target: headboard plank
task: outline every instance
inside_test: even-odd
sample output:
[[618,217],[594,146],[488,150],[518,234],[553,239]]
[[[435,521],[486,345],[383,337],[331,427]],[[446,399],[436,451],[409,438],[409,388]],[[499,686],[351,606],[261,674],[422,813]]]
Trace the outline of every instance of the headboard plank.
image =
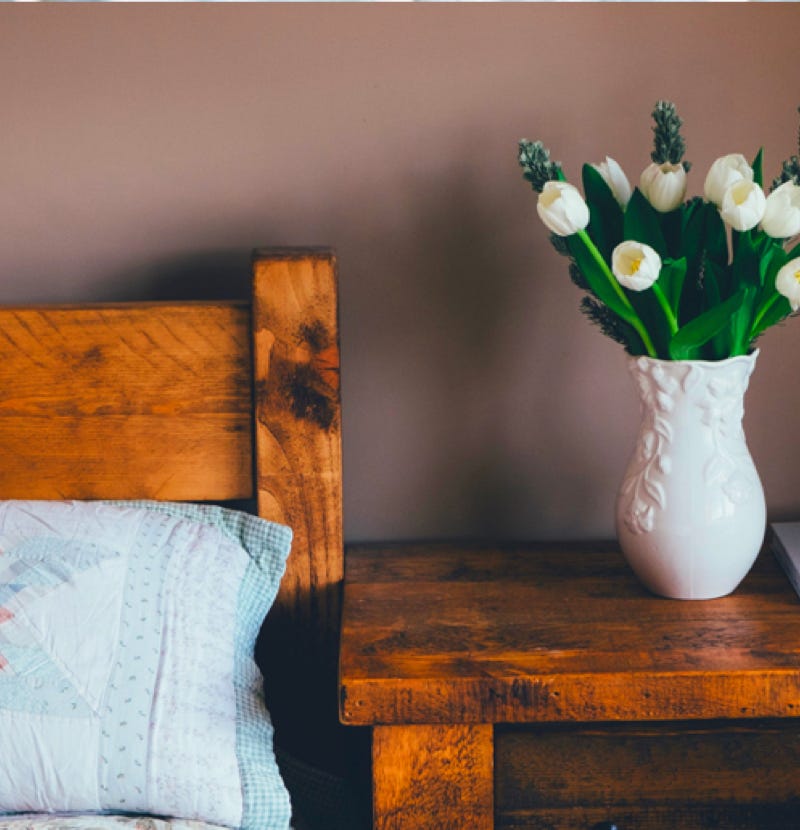
[[276,734],[281,738],[281,712],[293,711],[287,742],[306,757],[313,757],[315,747],[335,745],[337,741],[323,738],[337,722],[337,638],[343,570],[341,445],[337,281],[335,258],[331,252],[285,252],[279,256],[272,251],[255,253],[253,315],[255,371],[257,487],[258,507],[261,516],[288,524],[294,531],[293,551],[267,629],[269,660],[292,664],[295,675],[284,680],[268,678],[267,687],[276,721]]
[[343,565],[336,259],[329,251],[258,251],[254,259],[254,303],[160,303],[0,309],[0,498],[150,498],[166,500],[223,501],[256,498],[261,516],[288,524],[295,530],[292,551],[276,605],[268,617],[259,652],[267,671],[266,687],[279,740],[302,758],[336,767],[343,742],[338,727],[337,687],[337,638]]
[[181,500],[228,500],[252,496],[250,312],[247,304],[152,303],[80,307],[2,308],[0,316],[0,498],[151,498]]

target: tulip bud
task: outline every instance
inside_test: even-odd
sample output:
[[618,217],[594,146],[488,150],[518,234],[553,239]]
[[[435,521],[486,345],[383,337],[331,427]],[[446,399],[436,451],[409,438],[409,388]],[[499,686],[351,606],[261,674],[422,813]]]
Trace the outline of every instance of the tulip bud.
[[587,205],[577,189],[573,185],[559,181],[548,181],[539,196],[537,204],[537,211],[541,220],[549,230],[559,236],[570,236],[585,228],[589,222],[589,210]]
[[752,169],[742,154],[729,154],[715,160],[710,169],[705,180],[704,189],[705,198],[709,201],[720,207],[725,193],[730,186],[741,180],[752,181],[754,176]]
[[604,162],[591,165],[602,177],[608,186],[617,202],[624,209],[630,199],[632,191],[630,183],[620,165],[613,159],[607,156]]
[[775,287],[778,292],[787,298],[793,311],[797,311],[800,306],[800,258],[795,258],[783,266],[777,273]]
[[664,213],[672,211],[681,205],[684,199],[687,186],[686,172],[682,165],[665,162],[661,164],[651,163],[642,173],[640,179],[640,189],[652,206],[657,210]]
[[660,257],[656,251],[648,245],[634,241],[624,241],[615,247],[612,253],[612,271],[620,283],[625,287],[635,291],[642,291],[652,286],[659,276],[662,263]]
[[766,203],[766,198],[760,186],[754,182],[746,179],[740,179],[726,190],[721,203],[720,213],[724,221],[737,231],[746,231],[756,226],[764,218]]
[[787,181],[776,189],[767,197],[764,215],[761,221],[762,228],[769,236],[780,239],[785,239],[800,233],[800,187],[792,181]]

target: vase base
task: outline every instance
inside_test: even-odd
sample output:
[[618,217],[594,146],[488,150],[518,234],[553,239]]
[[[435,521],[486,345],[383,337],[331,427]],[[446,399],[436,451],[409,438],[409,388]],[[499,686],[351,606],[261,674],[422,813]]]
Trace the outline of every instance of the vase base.
[[738,587],[740,583],[729,589],[725,589],[721,591],[713,591],[706,593],[692,593],[661,591],[654,589],[642,582],[645,588],[652,594],[662,599],[681,601],[706,601],[723,598],[732,594]]
[[707,557],[703,567],[691,557],[683,557],[677,554],[672,557],[656,557],[644,546],[632,548],[621,540],[621,547],[624,557],[638,579],[649,592],[664,599],[685,600],[711,600],[728,596],[736,590],[752,567],[760,549],[762,543],[753,544],[749,550],[741,551],[738,556],[720,557]]

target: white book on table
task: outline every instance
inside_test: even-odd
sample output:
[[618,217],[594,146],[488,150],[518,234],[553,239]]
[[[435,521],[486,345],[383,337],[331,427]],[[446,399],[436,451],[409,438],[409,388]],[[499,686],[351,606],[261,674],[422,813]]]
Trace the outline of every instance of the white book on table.
[[797,593],[800,594],[800,521],[780,522],[772,523],[773,539],[772,548],[777,559]]

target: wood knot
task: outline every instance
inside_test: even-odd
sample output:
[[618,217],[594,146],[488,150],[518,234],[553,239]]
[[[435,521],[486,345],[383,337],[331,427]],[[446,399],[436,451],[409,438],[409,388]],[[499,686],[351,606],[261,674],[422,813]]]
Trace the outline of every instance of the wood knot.
[[338,345],[323,321],[317,319],[310,322],[304,322],[298,327],[297,336],[300,346],[295,355],[295,361],[286,366],[281,378],[281,389],[295,418],[311,421],[326,432],[333,424],[336,416],[339,387]]
[[324,324],[321,320],[317,319],[309,323],[302,323],[299,328],[299,338],[301,342],[306,344],[313,352],[317,353],[326,349],[331,345],[329,332]]
[[336,409],[334,397],[318,372],[311,363],[296,365],[288,371],[282,380],[281,389],[288,402],[293,415],[297,418],[311,421],[324,430],[328,430],[333,423]]

